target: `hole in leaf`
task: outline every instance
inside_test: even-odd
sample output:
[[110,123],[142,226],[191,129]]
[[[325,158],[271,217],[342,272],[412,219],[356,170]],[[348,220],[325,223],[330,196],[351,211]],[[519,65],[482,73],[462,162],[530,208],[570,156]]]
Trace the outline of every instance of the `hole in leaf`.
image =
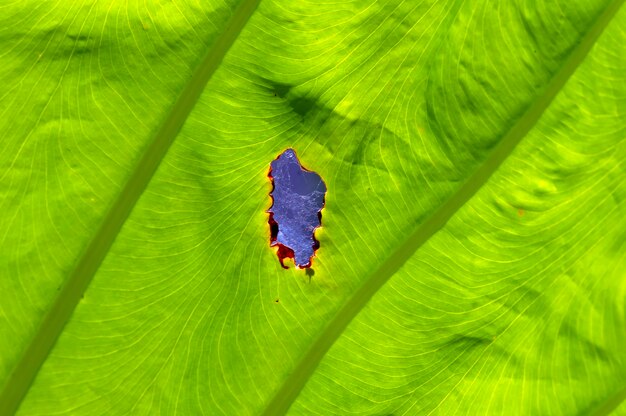
[[287,149],[270,163],[270,171],[268,175],[272,183],[272,190],[270,194],[273,205],[269,208],[270,246],[277,247],[277,255],[283,268],[288,268],[284,263],[285,258],[292,258],[297,268],[309,268],[316,251],[320,246],[319,241],[315,239],[315,230],[321,226],[321,212],[325,203],[326,186],[320,175],[302,167],[293,149]]

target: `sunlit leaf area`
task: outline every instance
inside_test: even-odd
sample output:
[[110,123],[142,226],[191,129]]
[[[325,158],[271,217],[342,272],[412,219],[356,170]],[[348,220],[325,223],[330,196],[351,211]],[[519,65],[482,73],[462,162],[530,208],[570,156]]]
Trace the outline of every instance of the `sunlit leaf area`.
[[[0,0],[0,415],[323,415],[626,415],[626,8],[621,0]],[[269,165],[295,153],[300,165]]]

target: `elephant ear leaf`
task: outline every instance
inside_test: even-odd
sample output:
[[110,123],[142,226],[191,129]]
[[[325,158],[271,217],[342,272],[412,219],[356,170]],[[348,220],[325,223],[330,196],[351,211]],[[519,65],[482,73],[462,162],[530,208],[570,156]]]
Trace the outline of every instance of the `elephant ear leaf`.
[[0,3],[0,387],[0,415],[179,414],[183,415],[484,414],[556,415],[624,413],[626,369],[626,129],[626,11],[623,0],[547,1],[510,0],[352,1],[235,0],[94,2],[26,0]]

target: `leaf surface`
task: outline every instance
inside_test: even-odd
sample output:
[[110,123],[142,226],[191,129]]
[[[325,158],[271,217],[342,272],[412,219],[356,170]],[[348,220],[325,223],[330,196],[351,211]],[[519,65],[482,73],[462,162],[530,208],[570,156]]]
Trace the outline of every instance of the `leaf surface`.
[[[64,299],[56,290],[66,283],[117,202],[181,101],[199,68],[214,65],[214,73],[146,188],[132,194],[137,201],[96,273],[38,373],[20,407],[21,414],[249,414],[290,412],[294,414],[571,414],[609,411],[622,402],[625,387],[626,213],[626,53],[626,16],[620,1],[552,2],[423,1],[419,2],[295,2],[263,0],[240,32],[232,30],[239,4],[182,5],[175,2],[138,4],[18,3],[3,5],[0,53],[10,64],[0,70],[7,89],[2,92],[0,129],[8,147],[1,157],[3,189],[2,281],[0,381],[11,387],[17,362],[28,360],[28,343],[45,329],[45,313]],[[322,176],[328,188],[313,279],[295,268],[283,270],[268,245],[269,163],[288,147],[295,148],[302,163]],[[205,60],[223,34],[233,32],[237,40],[223,58]]]

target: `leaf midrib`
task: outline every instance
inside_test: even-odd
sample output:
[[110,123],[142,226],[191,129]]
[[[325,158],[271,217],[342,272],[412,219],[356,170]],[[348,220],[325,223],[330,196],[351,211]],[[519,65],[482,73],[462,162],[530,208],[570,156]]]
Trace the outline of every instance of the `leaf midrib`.
[[243,0],[233,13],[224,30],[213,43],[174,104],[163,123],[151,141],[116,200],[112,204],[93,238],[80,257],[64,286],[43,319],[37,331],[10,375],[0,396],[0,415],[14,414],[30,388],[39,370],[45,361],[81,298],[111,247],[125,222],[190,114],[208,82],[220,65],[224,57],[239,35],[259,4],[261,0]]
[[[443,226],[481,188],[521,141],[537,123],[545,111],[586,57],[604,30],[616,15],[625,0],[613,0],[598,17],[544,89],[530,105],[522,116],[504,136],[485,160],[459,189],[423,223],[419,225],[391,255],[364,283],[338,312],[329,323],[299,362],[297,366],[285,381],[265,410],[264,415],[285,415],[321,361],[349,324],[385,283],[403,266],[405,262]],[[613,400],[607,407],[614,408],[622,401]],[[621,400],[626,396],[622,393]]]

